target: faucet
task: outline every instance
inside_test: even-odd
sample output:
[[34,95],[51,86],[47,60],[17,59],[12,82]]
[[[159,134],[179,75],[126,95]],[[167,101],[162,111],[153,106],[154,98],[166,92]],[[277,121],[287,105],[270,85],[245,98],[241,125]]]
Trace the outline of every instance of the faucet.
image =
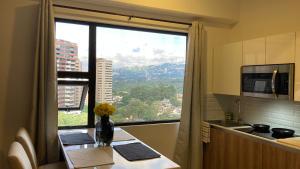
[[240,115],[241,111],[241,107],[240,102],[241,104],[241,99],[239,97],[235,97],[234,100],[234,105],[235,103],[238,107],[238,112],[236,114],[235,121],[238,123],[242,122],[241,121]]

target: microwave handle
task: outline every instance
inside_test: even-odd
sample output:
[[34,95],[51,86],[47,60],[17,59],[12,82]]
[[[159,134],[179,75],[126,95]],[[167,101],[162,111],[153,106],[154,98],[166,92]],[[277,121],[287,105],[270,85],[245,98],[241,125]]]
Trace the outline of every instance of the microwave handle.
[[272,86],[272,92],[273,94],[277,99],[276,88],[275,84],[276,78],[278,71],[276,68],[275,70],[273,70],[272,80],[272,84],[271,88]]

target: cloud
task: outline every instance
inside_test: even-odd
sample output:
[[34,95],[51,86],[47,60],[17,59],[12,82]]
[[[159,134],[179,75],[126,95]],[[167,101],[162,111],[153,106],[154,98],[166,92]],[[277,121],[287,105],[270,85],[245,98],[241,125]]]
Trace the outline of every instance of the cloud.
[[153,50],[153,54],[156,55],[161,55],[165,53],[165,50],[161,49],[156,49],[158,48],[154,49]]
[[141,51],[140,47],[139,47],[132,49],[132,52],[137,53]]

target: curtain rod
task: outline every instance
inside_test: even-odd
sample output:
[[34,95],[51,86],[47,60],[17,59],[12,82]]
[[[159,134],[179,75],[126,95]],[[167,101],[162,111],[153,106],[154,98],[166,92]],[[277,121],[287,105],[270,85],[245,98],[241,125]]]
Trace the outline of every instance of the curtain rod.
[[97,10],[84,8],[69,6],[54,4],[53,5],[54,7],[58,7],[71,9],[87,11],[92,12],[102,13],[107,14],[123,16],[131,18],[133,17],[136,18],[151,20],[156,21],[172,23],[178,24],[187,25],[191,26],[193,24],[189,23],[181,22],[171,21],[160,19],[149,18],[145,17],[133,16],[122,14],[115,13],[113,12],[109,12]]

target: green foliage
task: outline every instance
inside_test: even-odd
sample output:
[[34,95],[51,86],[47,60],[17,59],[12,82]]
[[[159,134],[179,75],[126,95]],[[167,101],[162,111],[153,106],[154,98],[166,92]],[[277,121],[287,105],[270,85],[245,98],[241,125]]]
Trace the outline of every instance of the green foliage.
[[[180,118],[180,115],[174,115],[172,108],[168,108],[164,107],[162,111],[162,100],[169,100],[173,107],[181,107],[181,102],[177,100],[177,93],[180,93],[174,84],[169,82],[167,83],[155,83],[142,81],[138,83],[125,83],[118,85],[113,88],[113,92],[115,96],[117,95],[123,97],[121,101],[122,102],[114,103],[117,111],[111,116],[112,120],[116,122],[116,123],[121,122],[144,121],[165,120],[176,119]],[[87,115],[88,109],[86,105],[80,114],[67,114],[63,112],[58,112],[58,120],[59,126],[66,126],[87,125]]]
[[74,126],[83,125],[87,125],[88,114],[87,111],[85,111],[79,114],[68,114],[64,112],[58,112],[58,126]]
[[117,122],[143,121],[154,120],[159,120],[176,119],[180,118],[172,115],[172,110],[164,110],[162,115],[159,114],[160,102],[164,100],[164,99],[169,100],[172,105],[176,107],[181,106],[181,103],[177,99],[176,95],[177,93],[176,88],[172,85],[161,84],[155,85],[141,85],[130,88],[129,92],[119,92],[119,94],[123,94],[123,98],[121,102],[117,104],[117,111],[112,117],[113,120]]

